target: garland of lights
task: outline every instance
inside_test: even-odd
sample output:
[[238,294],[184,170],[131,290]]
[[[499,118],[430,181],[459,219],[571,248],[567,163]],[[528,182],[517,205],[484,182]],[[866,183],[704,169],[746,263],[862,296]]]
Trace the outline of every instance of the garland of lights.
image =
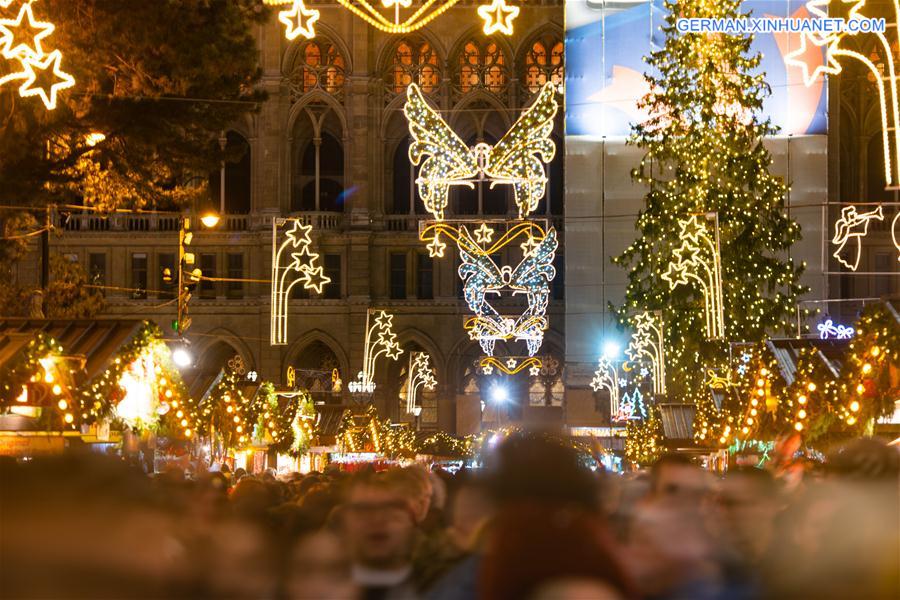
[[68,376],[69,369],[60,368],[60,363],[64,358],[62,346],[52,337],[39,331],[20,352],[20,356],[9,364],[0,374],[0,408],[16,412],[18,408],[31,407],[41,407],[41,416],[49,430],[60,427],[75,427],[75,417],[76,403],[73,399],[72,386]]
[[704,298],[705,327],[708,340],[724,338],[724,321],[720,249],[717,238],[710,236],[705,224],[701,222],[699,215],[692,215],[678,222],[682,245],[674,251],[672,260],[661,278],[668,282],[671,290],[681,285],[688,285],[692,282],[698,283]]
[[408,376],[407,383],[407,413],[413,414],[417,406],[417,395],[419,387],[423,387],[428,390],[433,390],[438,383],[434,376],[434,370],[430,362],[430,355],[424,352],[411,352],[407,372]]
[[[288,303],[293,286],[301,282],[304,288],[321,295],[324,286],[332,281],[324,274],[322,267],[317,265],[319,255],[311,250],[311,236],[312,226],[303,224],[300,218],[274,218],[272,234],[271,316],[270,323],[270,345],[287,345]],[[279,232],[284,225],[290,225],[285,234],[285,239],[278,244]]]
[[[387,18],[374,6],[366,0],[337,0],[340,5],[378,30],[392,34],[404,34],[419,30],[457,4],[461,0],[423,0],[422,5],[408,17],[401,19],[400,9],[411,9],[413,0],[382,0],[383,7],[389,9],[393,8],[393,20]],[[277,6],[292,5],[290,9],[279,11],[278,18],[286,27],[286,39],[292,40],[301,35],[309,39],[316,37],[313,25],[319,18],[320,11],[306,8],[303,0],[263,0],[264,4]],[[519,7],[506,5],[505,0],[492,0],[491,5],[482,5],[477,8],[477,13],[484,21],[483,31],[488,35],[499,31],[506,35],[512,35],[513,31],[512,21],[517,17],[520,11]]]
[[533,103],[494,146],[484,143],[468,147],[433,108],[427,102],[416,84],[409,84],[404,112],[408,120],[412,142],[409,148],[409,157],[412,164],[420,167],[416,183],[426,209],[437,220],[442,220],[447,206],[450,187],[458,185],[474,188],[475,181],[489,181],[492,187],[498,184],[512,185],[520,219],[524,218],[537,208],[538,203],[545,193],[547,180],[543,163],[550,163],[555,153],[555,144],[550,138],[558,106],[555,86],[549,82],[542,87]]
[[244,395],[241,389],[242,379],[232,371],[226,371],[200,404],[198,429],[220,435],[226,449],[241,450],[247,448],[253,441],[255,426],[266,407],[264,403],[267,399],[261,394],[256,393],[249,397]]
[[[376,387],[374,380],[375,362],[379,356],[384,355],[393,360],[397,360],[403,352],[396,340],[392,322],[393,316],[382,310],[375,311],[371,309],[367,310],[366,331],[364,345],[363,368],[358,372],[357,380],[349,382],[348,389],[352,393],[372,394]],[[370,317],[375,314],[374,322],[370,325]]]
[[647,410],[648,416],[644,421],[631,420],[626,423],[625,458],[635,464],[643,466],[650,466],[657,460],[664,450],[664,439],[660,409],[655,405],[651,405]]
[[483,375],[492,375],[494,368],[506,375],[515,375],[521,372],[527,368],[530,376],[536,377],[540,374],[543,363],[539,358],[532,356],[523,357],[507,356],[503,362],[492,356],[482,357],[478,364],[481,368]]
[[[62,53],[58,49],[46,52],[42,44],[55,29],[54,23],[36,20],[32,8],[33,2],[29,0],[21,5],[15,17],[0,19],[0,55],[7,60],[8,74],[0,78],[0,87],[14,81],[23,81],[19,87],[19,95],[24,98],[38,96],[48,110],[54,110],[57,105],[57,97],[60,90],[73,87],[76,83],[72,76],[61,69]],[[0,8],[6,9],[11,5],[11,0],[0,0]]]

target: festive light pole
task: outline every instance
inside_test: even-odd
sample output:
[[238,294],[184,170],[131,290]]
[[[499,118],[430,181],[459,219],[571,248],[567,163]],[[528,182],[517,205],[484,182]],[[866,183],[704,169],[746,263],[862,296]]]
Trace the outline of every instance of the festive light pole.
[[704,298],[704,310],[706,334],[709,339],[724,339],[724,320],[722,282],[722,272],[718,232],[718,220],[717,213],[707,213],[705,219],[714,221],[715,236],[710,238],[706,225],[700,221],[700,215],[693,215],[679,222],[680,234],[682,245],[674,251],[675,258],[661,277],[670,284],[670,290],[680,285],[686,285],[692,281],[698,283]]
[[625,352],[631,362],[637,362],[644,358],[650,361],[654,395],[662,396],[666,394],[664,343],[664,327],[660,311],[639,313],[632,319],[635,329],[628,347]]
[[595,392],[604,389],[608,391],[610,398],[610,415],[617,415],[619,411],[619,384],[617,368],[604,353],[598,360],[598,366],[590,385]]
[[[379,356],[384,355],[393,360],[397,360],[402,352],[392,327],[393,316],[382,310],[375,311],[370,308],[367,313],[363,363],[362,370],[358,372],[357,380],[348,383],[348,390],[355,394],[372,394],[376,387],[374,380],[375,361]],[[374,323],[370,324],[370,317],[375,314]]]
[[[272,241],[272,263],[270,337],[270,345],[287,345],[288,309],[288,302],[292,288],[298,283],[302,283],[305,289],[313,290],[321,295],[323,287],[332,280],[324,274],[322,267],[317,265],[319,255],[311,250],[311,237],[312,225],[303,225],[300,219],[277,218],[273,220]],[[287,224],[291,225],[285,234],[285,238],[279,245],[278,240],[279,228]]]
[[436,387],[437,382],[434,376],[434,371],[430,363],[430,355],[424,352],[411,352],[407,374],[407,413],[414,414],[417,408],[421,411],[421,407],[417,407],[417,396],[419,388],[423,387],[428,390],[432,390]]

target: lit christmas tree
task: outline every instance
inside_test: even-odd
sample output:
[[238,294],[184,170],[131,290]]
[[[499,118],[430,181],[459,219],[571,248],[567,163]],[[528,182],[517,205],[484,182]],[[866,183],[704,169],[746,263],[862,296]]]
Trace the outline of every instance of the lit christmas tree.
[[[628,327],[628,317],[638,311],[661,310],[665,325],[666,368],[670,401],[693,400],[704,394],[704,366],[722,366],[727,359],[727,341],[760,341],[768,335],[788,329],[798,297],[807,291],[799,282],[802,266],[785,257],[787,249],[800,238],[800,227],[784,214],[785,183],[768,171],[773,160],[761,140],[777,132],[768,119],[760,118],[763,99],[771,92],[758,68],[762,55],[750,53],[751,38],[721,34],[681,34],[675,29],[677,17],[739,17],[740,0],[666,0],[665,46],[648,58],[650,94],[641,101],[652,117],[635,128],[630,142],[647,152],[632,177],[650,188],[636,224],[641,236],[613,262],[630,270],[625,303],[615,309],[621,325]],[[706,277],[716,256],[708,249],[698,252],[685,241],[692,239],[685,222],[701,228],[714,240],[716,227],[712,212],[717,214],[722,286],[720,322],[724,321],[724,336],[709,324],[713,276]]]

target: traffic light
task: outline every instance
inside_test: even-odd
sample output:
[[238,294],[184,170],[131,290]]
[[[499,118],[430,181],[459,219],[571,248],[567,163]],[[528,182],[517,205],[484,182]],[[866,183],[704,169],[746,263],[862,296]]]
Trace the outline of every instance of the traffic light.
[[184,217],[179,234],[178,292],[176,320],[172,324],[173,330],[182,336],[190,326],[192,321],[188,315],[189,303],[193,293],[202,278],[202,270],[195,267],[195,254],[189,251],[193,236],[190,229],[191,222],[189,217]]

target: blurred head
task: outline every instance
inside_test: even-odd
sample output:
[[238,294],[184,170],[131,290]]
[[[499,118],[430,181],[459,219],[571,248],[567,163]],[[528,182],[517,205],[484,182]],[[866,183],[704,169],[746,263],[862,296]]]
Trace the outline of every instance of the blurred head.
[[597,510],[599,506],[596,482],[591,471],[580,463],[577,452],[563,441],[548,434],[528,432],[519,432],[511,435],[500,444],[493,455],[488,455],[487,472],[489,488],[494,498],[501,504],[513,503],[525,500],[536,500],[557,504],[573,504],[589,510]]
[[326,530],[317,530],[302,536],[291,550],[284,586],[285,597],[306,600],[330,600],[336,598],[356,598],[357,592],[350,576],[350,564],[344,549],[336,535]]
[[470,551],[475,548],[480,533],[485,524],[493,513],[493,504],[482,483],[474,477],[468,474],[460,476],[460,480],[450,498],[449,507],[449,526],[447,532],[452,543],[461,550]]
[[826,464],[827,472],[831,477],[857,481],[874,482],[881,482],[896,485],[900,474],[900,448],[886,445],[882,440],[867,438],[853,440],[830,453]]
[[[593,589],[597,586],[609,586],[623,594],[629,594],[631,586],[615,554],[608,534],[598,513],[576,506],[564,507],[537,501],[506,505],[496,516],[492,524],[485,555],[480,569],[479,596],[496,600],[529,598],[547,585],[566,581],[572,585],[563,586],[567,594]],[[565,596],[560,598],[594,598],[595,596]]]
[[776,517],[780,506],[779,489],[770,472],[752,467],[739,467],[728,472],[717,497],[718,512],[725,542],[744,559],[752,563],[758,562],[769,548],[773,538]]
[[431,506],[432,490],[432,482],[426,469],[418,465],[400,469],[395,469],[385,472],[384,476],[391,486],[395,487],[410,502],[417,524],[421,524],[425,519]]
[[410,565],[416,529],[415,514],[402,489],[396,485],[384,474],[363,474],[350,483],[346,495],[346,500],[341,509],[341,528],[345,543],[354,563],[374,569],[394,569]]
[[696,465],[685,455],[670,453],[661,456],[651,468],[651,495],[656,500],[680,501],[691,502],[699,501],[709,491],[709,477],[708,473]]

